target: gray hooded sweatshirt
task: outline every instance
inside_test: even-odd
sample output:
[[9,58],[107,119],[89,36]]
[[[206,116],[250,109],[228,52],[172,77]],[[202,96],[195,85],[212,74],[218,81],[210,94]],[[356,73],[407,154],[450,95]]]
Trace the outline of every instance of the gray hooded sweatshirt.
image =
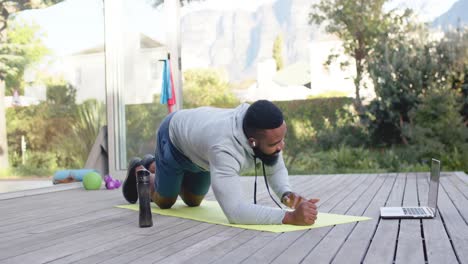
[[[177,111],[174,115],[169,126],[170,139],[176,148],[198,166],[205,170],[210,171],[212,187],[215,196],[223,211],[230,223],[241,224],[281,224],[285,214],[285,210],[253,204],[243,201],[242,189],[239,175],[244,171],[254,168],[254,153],[242,129],[243,119],[249,105],[243,104],[234,109],[224,109],[209,107],[204,107]],[[281,155],[274,166],[266,166],[266,170],[269,184],[279,198],[285,191],[291,191],[288,179],[288,173]]]

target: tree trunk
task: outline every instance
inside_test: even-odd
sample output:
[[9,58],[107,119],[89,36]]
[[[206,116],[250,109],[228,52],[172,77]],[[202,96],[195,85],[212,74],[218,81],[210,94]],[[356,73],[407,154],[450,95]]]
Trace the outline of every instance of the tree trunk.
[[5,95],[5,84],[3,80],[0,80],[0,168],[9,168],[8,153],[7,135],[6,126],[6,114],[4,101]]
[[409,145],[409,143],[407,139],[404,135],[402,131],[403,131],[403,128],[404,124],[403,117],[400,113],[399,115],[399,119],[400,129],[401,137],[402,141],[405,146]]
[[362,123],[364,120],[364,110],[360,96],[360,88],[361,86],[363,69],[362,60],[358,59],[356,59],[356,77],[354,81],[355,85],[355,101],[354,105],[355,109],[356,110],[361,121]]

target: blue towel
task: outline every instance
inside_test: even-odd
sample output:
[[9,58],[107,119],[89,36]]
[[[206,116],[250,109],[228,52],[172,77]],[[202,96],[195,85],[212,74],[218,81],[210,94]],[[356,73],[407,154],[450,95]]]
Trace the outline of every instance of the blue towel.
[[171,78],[170,73],[171,75],[169,62],[168,60],[164,60],[163,76],[162,85],[161,95],[160,102],[162,104],[167,104],[168,100],[172,98],[171,83]]

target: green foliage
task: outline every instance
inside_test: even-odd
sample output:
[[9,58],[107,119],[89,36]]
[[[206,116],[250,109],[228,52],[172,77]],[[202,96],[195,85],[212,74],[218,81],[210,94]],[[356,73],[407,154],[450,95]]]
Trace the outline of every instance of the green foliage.
[[[319,3],[312,5],[312,12],[309,14],[310,22],[318,25],[325,24],[325,31],[337,36],[342,40],[343,44],[344,53],[353,59],[341,62],[342,65],[355,65],[356,75],[354,78],[356,99],[355,104],[358,115],[363,116],[364,112],[360,95],[360,90],[363,85],[362,79],[366,72],[366,64],[371,53],[382,32],[386,32],[386,27],[391,23],[386,19],[387,13],[383,12],[383,7],[387,0],[361,1],[335,0],[321,0]],[[336,54],[330,54],[329,61],[333,60],[333,58],[337,58]],[[411,12],[407,11],[403,16],[407,16]]]
[[238,105],[239,101],[229,88],[229,84],[221,77],[220,73],[212,69],[195,69],[191,70],[184,71],[184,108],[192,108],[202,106],[224,107],[225,108],[234,107]]
[[343,42],[345,53],[351,55],[357,59],[362,59],[367,56],[376,40],[375,37],[383,29],[383,25],[382,21],[384,16],[383,7],[386,0],[364,1],[328,0],[323,0],[312,6],[313,11],[309,14],[310,24],[314,23],[319,25],[325,23],[325,30],[329,33],[337,35]]
[[[21,166],[21,138],[24,137],[27,144],[27,154],[34,153],[54,153],[54,163],[44,161],[44,172],[57,168],[79,168],[83,166],[96,137],[100,127],[104,125],[105,121],[105,112],[104,105],[93,100],[87,101],[80,105],[75,105],[76,90],[68,84],[61,81],[49,81],[47,89],[47,101],[34,106],[24,107],[16,107],[7,109],[7,122],[8,144],[10,148],[10,159],[13,166]],[[40,154],[34,154],[31,158],[43,162],[37,156]],[[32,168],[32,162],[28,162],[27,166]],[[22,172],[28,169],[21,169]]]
[[377,99],[372,101],[368,107],[368,112],[367,112],[370,116],[370,120],[368,129],[371,143],[377,146],[390,146],[394,144],[399,144],[402,140],[402,133],[401,129],[402,123],[400,123],[400,118],[399,114],[389,110],[389,106],[380,100]]
[[46,85],[47,87],[46,95],[47,101],[51,104],[55,105],[70,106],[74,105],[76,100],[76,88],[75,88],[64,80],[48,80]]
[[[309,152],[299,157],[294,165],[288,168],[290,174],[326,174],[349,173],[378,173],[401,172],[418,172],[429,171],[429,163],[422,161],[415,161],[411,158],[412,152],[407,148],[368,149],[362,147],[356,148],[349,147],[341,145],[332,150],[326,151]],[[457,167],[450,166],[448,163],[444,165],[444,170],[457,170]]]
[[436,56],[434,56],[432,44],[426,44],[424,40],[427,33],[411,23],[408,19],[404,20],[398,16],[391,16],[392,26],[388,28],[388,32],[380,36],[381,41],[376,43],[373,55],[368,64],[369,72],[374,84],[377,97],[371,104],[369,108],[371,121],[370,128],[374,143],[382,142],[388,144],[407,142],[401,132],[402,128],[409,120],[409,112],[419,103],[420,95],[426,92],[431,84],[440,82],[437,65]]
[[159,103],[159,97],[155,97],[152,104],[126,105],[126,123],[127,157],[141,156],[148,153],[154,154],[156,143],[156,133],[158,126],[162,121],[168,112],[167,107]]
[[443,89],[432,89],[429,93],[424,96],[420,105],[410,113],[412,123],[406,127],[404,132],[410,140],[411,148],[416,156],[421,160],[430,160],[430,158],[435,158],[440,159],[449,166],[460,164],[459,168],[468,169],[468,138],[468,129],[463,123],[462,117],[459,113],[459,105],[456,99],[457,94],[453,90]]
[[42,42],[40,32],[39,26],[35,24],[28,24],[22,21],[15,21],[8,30],[7,35],[7,42],[2,45],[2,54],[8,52],[11,59],[13,60],[5,61],[5,67],[9,68],[3,70],[7,73],[5,77],[6,91],[6,95],[12,95],[14,90],[18,90],[22,95],[24,87],[24,82],[23,77],[26,67],[41,60],[49,51]]
[[26,163],[21,165],[17,166],[16,173],[20,175],[29,176],[48,176],[58,169],[56,153],[52,152],[29,152],[26,159]]
[[61,136],[63,142],[57,153],[64,164],[73,164],[75,168],[79,168],[83,167],[86,160],[101,128],[106,124],[106,111],[104,103],[98,101],[94,99],[90,99],[77,106],[76,115],[74,115],[73,121],[71,124],[71,134]]
[[317,133],[317,139],[315,148],[326,151],[334,148],[338,145],[344,145],[352,147],[365,147],[369,146],[368,134],[366,128],[355,123],[349,123],[344,125],[335,125],[322,130]]
[[[46,149],[48,141],[52,139],[48,137],[47,129],[50,119],[48,119],[48,107],[44,104],[40,104],[40,105],[28,107],[22,107],[8,108],[6,114],[7,123],[8,143],[11,156],[15,153],[19,155],[21,152],[21,136],[25,136],[28,149],[37,150],[41,150]],[[18,165],[13,162],[13,166]]]
[[320,99],[285,101],[274,102],[283,112],[288,128],[286,139],[286,147],[284,151],[285,160],[288,166],[293,164],[298,157],[311,150],[316,149],[316,145],[318,140],[317,136],[317,132],[326,129],[327,127],[336,125],[340,117],[340,112],[346,112],[345,106],[351,104],[352,98],[322,98]]
[[[12,0],[10,1],[4,1],[0,2],[0,8],[2,12],[0,12],[1,19],[0,20],[0,100],[4,100],[5,91],[4,82],[7,75],[13,75],[18,74],[21,70],[21,68],[24,64],[24,56],[27,52],[23,50],[24,45],[13,45],[8,43],[8,37],[6,31],[8,28],[9,18],[16,13],[25,10],[43,8],[60,2],[63,0]],[[7,134],[5,127],[6,120],[5,119],[5,110],[2,106],[0,109],[0,148],[2,151],[0,154],[0,164],[3,166],[8,166],[8,159]]]
[[[44,171],[48,171],[58,168],[79,168],[83,166],[86,159],[97,135],[98,130],[104,123],[104,107],[102,103],[90,101],[81,105],[70,108],[59,106],[46,102],[34,106],[9,108],[7,110],[7,123],[8,143],[10,150],[10,157],[11,165],[15,167],[21,166],[21,137],[24,136],[26,143],[26,152],[29,158],[38,159],[39,153],[54,153],[54,159],[56,164],[50,168],[46,167],[47,163],[43,164]],[[59,111],[65,109],[68,111],[62,112]],[[38,153],[31,156],[29,155],[32,153]],[[26,166],[32,166],[30,162]]]
[[348,93],[343,91],[335,90],[328,90],[328,91],[320,93],[316,95],[312,95],[307,97],[307,99],[325,98],[330,98],[343,97],[347,97]]
[[283,45],[283,39],[281,35],[278,35],[275,39],[273,46],[273,58],[275,59],[276,65],[276,70],[281,70],[284,66],[284,62],[282,54],[283,53],[282,49]]
[[3,1],[1,4],[1,8],[5,10],[7,6],[8,8],[8,12],[4,12],[3,11],[2,16],[6,21],[7,16],[21,11],[33,9],[37,9],[44,8],[61,2],[64,0],[11,0],[7,1]]
[[[7,109],[7,123],[8,143],[12,155],[21,153],[21,136],[25,137],[27,144],[28,151],[39,152],[55,152],[60,149],[63,141],[63,138],[71,133],[71,124],[74,119],[70,116],[57,116],[57,113],[51,110],[51,106],[45,103],[40,104],[40,105],[28,107],[17,107]],[[13,162],[13,166],[18,165]]]
[[461,113],[464,118],[465,125],[468,125],[468,27],[458,29],[446,32],[444,38],[437,44],[437,52],[439,54],[439,67],[445,70],[445,74],[442,76],[447,76],[448,81],[452,89],[461,94],[460,101],[462,106]]

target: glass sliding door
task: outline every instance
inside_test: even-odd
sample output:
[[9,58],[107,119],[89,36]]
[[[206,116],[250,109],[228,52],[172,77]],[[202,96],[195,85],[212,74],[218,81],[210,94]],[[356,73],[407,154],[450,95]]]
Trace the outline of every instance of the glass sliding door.
[[[104,49],[104,5],[102,0],[65,0],[53,5],[46,1],[49,6],[39,9],[29,9],[29,5],[21,5],[25,10],[18,11],[14,16],[10,16],[8,26],[4,31],[7,45],[3,45],[0,53],[9,55],[7,60],[3,62],[10,70],[5,81],[6,109],[0,116],[5,117],[6,129],[8,144],[9,169],[5,173],[6,178],[33,177],[42,177],[51,185],[50,179],[57,171],[83,168],[86,164],[89,153],[100,130],[106,123],[105,109],[106,105]],[[12,51],[9,47],[16,47]]]
[[161,121],[167,113],[167,108],[159,103],[164,60],[168,57],[165,42],[164,16],[162,7],[154,7],[150,1],[142,0],[105,0],[106,57],[106,73],[108,125],[109,168],[111,174],[121,178],[125,175],[128,160],[135,156],[141,157],[148,153],[153,154],[155,146],[155,132]]

